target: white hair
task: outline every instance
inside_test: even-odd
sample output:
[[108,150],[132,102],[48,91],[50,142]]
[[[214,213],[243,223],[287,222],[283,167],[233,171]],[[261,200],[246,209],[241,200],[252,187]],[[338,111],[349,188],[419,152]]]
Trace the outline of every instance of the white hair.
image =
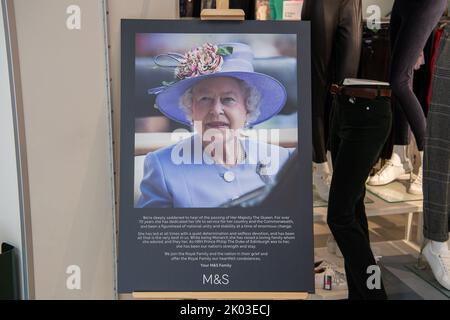
[[[246,109],[248,113],[247,116],[246,123],[251,123],[255,121],[260,115],[260,107],[261,95],[259,91],[252,85],[241,79],[233,78],[238,82],[239,86],[245,97],[245,101]],[[192,114],[193,94],[193,90],[195,86],[194,86],[185,91],[185,92],[180,98],[179,104],[180,108],[185,114],[188,121],[192,122]]]

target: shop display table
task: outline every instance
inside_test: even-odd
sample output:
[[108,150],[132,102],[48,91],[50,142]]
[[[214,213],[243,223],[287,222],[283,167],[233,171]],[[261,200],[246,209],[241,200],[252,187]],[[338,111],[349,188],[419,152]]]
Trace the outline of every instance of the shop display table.
[[[423,236],[422,232],[423,226],[423,201],[421,196],[409,196],[406,191],[406,185],[395,182],[391,184],[383,187],[376,187],[377,189],[370,187],[368,189],[365,202],[366,208],[366,213],[368,217],[404,214],[408,214],[408,219],[405,228],[405,234],[404,241],[417,251],[420,251],[420,245],[423,241]],[[326,203],[315,198],[314,215],[314,222],[319,222],[326,223],[327,210]],[[415,239],[412,233],[414,215],[418,215],[418,224]],[[397,196],[397,200],[404,200],[402,201],[396,201],[395,196]],[[392,195],[391,198],[385,196],[387,195]],[[374,195],[375,192],[380,195]]]

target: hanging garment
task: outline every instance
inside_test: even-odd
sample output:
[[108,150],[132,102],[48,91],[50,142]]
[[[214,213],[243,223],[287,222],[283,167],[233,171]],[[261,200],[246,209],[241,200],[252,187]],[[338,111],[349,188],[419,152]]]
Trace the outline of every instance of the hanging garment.
[[326,162],[326,152],[329,110],[327,102],[329,98],[329,90],[331,82],[340,83],[346,78],[355,78],[357,74],[361,52],[362,30],[362,7],[361,0],[306,0],[303,5],[302,14],[302,20],[311,21],[312,49],[312,103],[313,153],[313,161],[317,163]]
[[385,23],[381,24],[381,29],[375,30],[370,29],[366,23],[364,23],[361,58],[359,72],[359,78],[364,79],[370,79],[380,81],[389,82],[390,47],[389,23]]

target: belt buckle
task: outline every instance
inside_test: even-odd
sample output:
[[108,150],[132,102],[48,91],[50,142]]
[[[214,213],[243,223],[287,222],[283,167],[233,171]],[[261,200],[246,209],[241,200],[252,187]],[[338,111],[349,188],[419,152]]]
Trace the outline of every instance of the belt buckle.
[[337,95],[341,93],[341,89],[338,85],[334,84],[332,84],[330,90],[331,94],[333,95]]

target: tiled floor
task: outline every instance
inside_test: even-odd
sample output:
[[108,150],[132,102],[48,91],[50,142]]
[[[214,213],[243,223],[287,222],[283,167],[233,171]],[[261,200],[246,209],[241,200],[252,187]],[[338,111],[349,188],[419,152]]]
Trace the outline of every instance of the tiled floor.
[[[405,234],[404,230],[407,219],[407,214],[402,215],[380,216],[369,218],[369,225],[373,251],[376,256],[381,256],[380,263],[387,291],[390,299],[403,300],[415,300],[419,299],[430,300],[448,300],[448,298],[438,290],[407,268],[407,265],[414,265],[418,255],[418,251],[403,240]],[[339,268],[343,268],[343,258],[337,256],[329,252],[326,246],[327,239],[330,235],[328,227],[323,223],[315,223],[315,261],[325,260]],[[310,299],[329,300],[342,299],[346,299],[348,291],[340,289],[334,289],[330,291],[320,289],[316,289],[316,294],[310,296]],[[417,220],[413,225],[413,229],[417,229]]]

